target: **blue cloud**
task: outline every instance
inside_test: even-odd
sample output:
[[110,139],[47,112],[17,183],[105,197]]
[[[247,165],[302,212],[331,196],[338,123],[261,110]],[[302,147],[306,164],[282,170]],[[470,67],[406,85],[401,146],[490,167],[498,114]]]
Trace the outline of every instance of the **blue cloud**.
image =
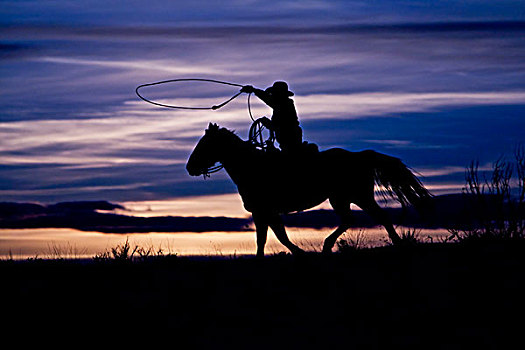
[[[287,80],[294,92],[306,138],[325,147],[339,146],[352,150],[371,148],[401,157],[407,164],[420,169],[461,168],[473,159],[490,162],[502,153],[511,153],[514,145],[522,141],[525,82],[525,19],[517,1],[489,2],[376,2],[370,4],[341,1],[280,2],[271,10],[261,1],[216,7],[207,2],[177,3],[176,11],[171,11],[167,1],[156,1],[145,8],[137,2],[85,3],[56,2],[44,5],[35,1],[4,1],[1,15],[2,31],[0,47],[0,135],[0,195],[11,200],[37,200],[46,202],[86,199],[131,200],[225,193],[236,191],[224,173],[204,182],[187,176],[183,164],[209,121],[215,121],[246,136],[249,123],[244,99],[240,98],[218,112],[183,113],[154,108],[141,103],[133,93],[137,84],[180,77],[205,77],[266,87],[276,80]],[[171,98],[176,102],[201,104],[231,96],[237,89],[224,89],[208,85],[165,86],[150,93],[159,98]],[[427,179],[433,183],[462,182],[461,171]],[[256,117],[271,111],[253,100]],[[430,93],[443,94],[422,98],[417,96]]]

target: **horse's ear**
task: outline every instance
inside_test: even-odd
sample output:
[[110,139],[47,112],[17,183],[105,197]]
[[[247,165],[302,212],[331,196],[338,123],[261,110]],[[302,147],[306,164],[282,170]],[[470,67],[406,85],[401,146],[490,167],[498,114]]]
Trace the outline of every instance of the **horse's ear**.
[[205,130],[205,134],[209,133],[207,132],[210,131],[217,131],[219,130],[219,126],[217,124],[213,123],[210,122],[208,126],[208,129]]

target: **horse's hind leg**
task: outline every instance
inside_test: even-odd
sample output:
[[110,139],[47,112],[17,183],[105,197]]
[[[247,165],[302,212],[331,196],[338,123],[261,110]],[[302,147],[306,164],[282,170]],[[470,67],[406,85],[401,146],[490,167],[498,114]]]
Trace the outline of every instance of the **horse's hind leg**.
[[351,219],[350,200],[341,200],[330,198],[330,202],[333,208],[336,213],[340,218],[341,222],[340,226],[331,234],[325,239],[323,246],[323,253],[331,253],[333,247],[339,236],[343,234],[351,225]]
[[270,217],[269,224],[271,228],[280,242],[286,247],[294,254],[304,253],[304,251],[290,241],[286,233],[285,227],[280,215],[275,214]]
[[359,203],[355,203],[362,209],[370,215],[382,225],[384,226],[387,231],[389,237],[393,244],[397,244],[401,243],[401,239],[395,230],[387,212],[379,206],[373,197],[372,198],[361,201]]

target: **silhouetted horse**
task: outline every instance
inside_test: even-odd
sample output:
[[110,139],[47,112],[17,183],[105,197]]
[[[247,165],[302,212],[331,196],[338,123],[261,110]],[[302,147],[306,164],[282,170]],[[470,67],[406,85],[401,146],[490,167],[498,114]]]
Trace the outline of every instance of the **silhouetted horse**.
[[341,220],[340,226],[324,240],[323,252],[330,252],[338,237],[350,227],[351,219],[350,203],[354,203],[373,217],[386,228],[389,237],[394,244],[399,243],[401,239],[396,232],[387,214],[377,203],[374,198],[374,185],[378,185],[384,194],[398,201],[404,206],[410,203],[415,205],[431,196],[409,169],[398,159],[370,150],[359,152],[350,152],[339,148],[335,148],[320,152],[306,152],[301,156],[279,152],[265,152],[258,150],[248,141],[244,141],[228,130],[211,123],[191,155],[186,166],[188,173],[193,176],[206,175],[216,162],[220,162],[238,188],[246,210],[252,213],[257,235],[257,256],[264,256],[264,247],[266,242],[268,226],[273,230],[280,242],[293,253],[300,253],[304,251],[289,241],[280,215],[313,207],[328,199]]

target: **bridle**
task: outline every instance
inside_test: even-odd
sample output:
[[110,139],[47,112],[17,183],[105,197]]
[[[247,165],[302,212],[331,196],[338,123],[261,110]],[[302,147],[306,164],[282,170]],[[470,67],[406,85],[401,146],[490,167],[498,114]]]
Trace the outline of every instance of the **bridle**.
[[221,164],[217,165],[216,165],[209,167],[206,169],[202,171],[203,178],[205,179],[210,177],[210,174],[217,172],[223,169],[225,167]]

